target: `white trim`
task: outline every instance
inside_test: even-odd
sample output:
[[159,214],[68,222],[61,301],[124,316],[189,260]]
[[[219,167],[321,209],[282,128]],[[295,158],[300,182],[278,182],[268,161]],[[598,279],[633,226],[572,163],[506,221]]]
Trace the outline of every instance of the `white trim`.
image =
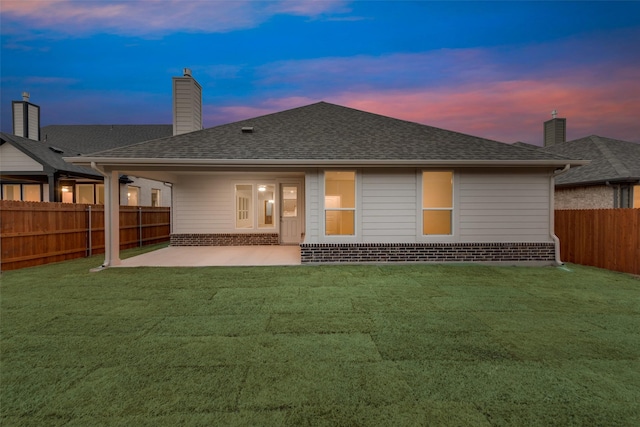
[[[258,213],[259,207],[259,193],[258,189],[260,185],[270,186],[274,186],[274,200],[277,200],[279,196],[278,184],[277,180],[270,180],[254,179],[252,180],[233,181],[233,199],[232,203],[233,209],[233,221],[235,233],[251,233],[249,234],[259,233],[270,234],[279,232],[279,221],[275,220],[279,217],[279,203],[274,203],[274,208],[272,218],[273,223],[271,227],[259,227],[259,217]],[[251,222],[251,227],[237,227],[238,220],[237,191],[237,185],[246,185],[251,186],[251,206],[248,211]]]
[[406,166],[441,167],[466,166],[520,167],[563,167],[568,163],[572,166],[577,166],[589,164],[588,160],[458,160],[454,159],[436,160],[431,159],[411,160],[359,160],[337,159],[327,160],[305,159],[195,159],[169,158],[165,159],[153,158],[96,157],[80,157],[64,157],[63,159],[70,163],[80,165],[89,165],[93,162],[98,163],[104,166],[119,167],[126,165],[134,165],[164,167],[179,166],[202,166],[206,167],[229,166],[294,167],[348,167],[355,168],[363,166],[390,167]]
[[[419,243],[455,243],[459,241],[459,213],[460,209],[459,190],[459,173],[456,169],[448,168],[423,168],[416,170],[417,187],[416,210],[416,241]],[[436,208],[428,210],[444,210],[451,211],[451,234],[443,235],[425,235],[423,229],[423,193],[423,172],[436,172],[438,171],[443,172],[451,172],[453,181],[452,190],[452,205],[451,209],[438,209]]]
[[[362,202],[361,198],[362,190],[362,177],[359,169],[337,169],[331,168],[329,169],[324,169],[320,171],[319,188],[319,204],[320,208],[319,217],[319,234],[318,238],[321,243],[358,243],[362,241],[362,221],[360,220],[362,212]],[[354,211],[354,235],[326,235],[326,219],[325,192],[326,172],[354,172],[355,186],[354,190],[355,208],[330,209],[340,211]]]

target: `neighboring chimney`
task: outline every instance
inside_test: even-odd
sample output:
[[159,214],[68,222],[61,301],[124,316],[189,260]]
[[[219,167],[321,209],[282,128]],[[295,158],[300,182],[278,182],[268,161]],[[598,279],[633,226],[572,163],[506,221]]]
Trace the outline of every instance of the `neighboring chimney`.
[[191,71],[188,67],[183,69],[183,77],[173,77],[173,135],[178,135],[202,129],[202,90],[200,85],[191,75]]
[[566,118],[557,118],[557,110],[552,110],[552,119],[544,122],[544,145],[545,147],[564,142],[566,141]]
[[40,140],[40,107],[29,102],[30,96],[28,92],[22,92],[23,101],[12,101],[13,129],[13,134],[19,136],[38,141]]

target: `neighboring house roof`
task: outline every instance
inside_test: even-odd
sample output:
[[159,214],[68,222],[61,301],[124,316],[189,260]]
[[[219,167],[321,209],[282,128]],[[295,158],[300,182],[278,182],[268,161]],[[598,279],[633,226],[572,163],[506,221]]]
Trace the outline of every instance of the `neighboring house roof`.
[[121,147],[135,143],[169,136],[173,135],[173,125],[51,125],[41,128],[41,140],[46,144],[62,148],[66,151],[65,156],[91,153]]
[[85,162],[95,159],[114,159],[122,162],[131,161],[155,160],[159,163],[205,163],[212,160],[224,160],[236,164],[333,164],[377,162],[393,163],[427,161],[451,161],[462,162],[466,161],[539,162],[570,163],[565,156],[526,149],[486,139],[366,112],[324,102],[319,103],[176,136],[149,141],[100,152],[84,158]]
[[[62,157],[68,155],[75,155],[78,153],[68,153],[58,147],[52,146],[41,141],[37,141],[22,137],[5,133],[0,133],[0,145],[9,143],[25,154],[44,166],[57,171],[67,172],[73,174],[78,174],[82,176],[99,177],[100,175],[91,169],[66,162]],[[6,173],[11,175],[11,172]]]
[[41,142],[1,132],[2,143],[9,142],[21,151],[46,167],[60,171],[78,174],[83,176],[102,177],[97,173],[89,168],[72,164],[62,158],[71,157],[128,145],[137,142],[169,136],[173,133],[173,125],[51,125],[41,128]]
[[560,143],[540,149],[545,152],[559,155],[592,160],[588,165],[572,169],[556,178],[556,185],[561,186],[568,186],[602,184],[609,182],[640,182],[640,144],[593,135],[587,137]]

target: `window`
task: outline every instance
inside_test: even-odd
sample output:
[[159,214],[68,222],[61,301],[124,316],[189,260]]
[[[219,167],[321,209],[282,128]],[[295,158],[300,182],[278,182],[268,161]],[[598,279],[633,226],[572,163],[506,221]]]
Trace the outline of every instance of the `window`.
[[36,185],[22,185],[23,195],[23,200],[26,201],[41,202],[41,186],[36,184]]
[[353,171],[327,171],[325,174],[325,235],[355,235],[355,216],[356,190],[355,179],[356,173]]
[[104,184],[96,184],[96,204],[104,204],[104,195],[105,197],[104,190]]
[[127,189],[127,205],[132,206],[138,206],[139,204],[139,187],[132,186],[128,186]]
[[236,228],[253,228],[253,218],[251,214],[252,212],[253,186],[251,185],[236,185]]
[[21,200],[21,188],[20,184],[3,184],[2,186],[3,200]]
[[94,193],[94,184],[76,184],[76,202],[82,204],[95,204]]
[[41,184],[2,184],[2,199],[5,200],[29,201],[38,202],[42,201],[41,190]]
[[422,223],[423,235],[452,235],[453,202],[453,172],[449,171],[425,171],[422,175]]
[[61,183],[61,199],[62,203],[73,203],[74,201],[74,187],[73,183],[66,182],[68,183]]
[[275,191],[275,185],[260,184],[257,186],[258,192],[258,228],[272,228],[274,227]]
[[261,184],[259,183],[255,185],[251,184],[236,184],[235,189],[236,211],[235,216],[236,228],[243,229],[270,229],[275,228],[275,184]]
[[151,192],[151,205],[152,207],[156,207],[160,206],[160,189],[152,189]]

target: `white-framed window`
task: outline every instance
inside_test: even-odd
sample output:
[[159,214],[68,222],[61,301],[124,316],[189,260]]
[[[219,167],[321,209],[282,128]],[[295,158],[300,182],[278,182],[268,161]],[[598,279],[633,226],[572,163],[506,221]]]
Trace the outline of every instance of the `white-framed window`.
[[74,183],[72,182],[66,182],[62,183],[61,181],[61,199],[62,203],[74,203]]
[[430,235],[453,235],[453,212],[454,206],[453,201],[454,175],[453,171],[447,171],[436,170],[432,171],[422,171],[422,234],[427,236]]
[[76,203],[85,204],[95,204],[95,188],[94,184],[76,184]]
[[151,192],[151,206],[154,207],[159,207],[161,202],[161,190],[159,189],[152,189]]
[[24,201],[29,201],[38,202],[42,201],[41,190],[41,185],[37,184],[22,184],[23,198]]
[[276,213],[275,198],[275,184],[271,183],[257,183],[255,184],[235,184],[235,224],[237,229],[274,229],[276,224],[275,217]]
[[130,206],[138,206],[140,201],[139,197],[140,195],[140,188],[136,186],[128,186],[127,189],[127,205]]
[[21,188],[20,184],[2,184],[2,200],[11,200],[20,201],[22,196],[21,195]]
[[324,187],[325,235],[330,236],[342,236],[355,235],[356,201],[356,171],[325,171],[324,178]]
[[42,201],[42,186],[39,184],[2,184],[2,199],[5,200],[29,201],[38,202]]

